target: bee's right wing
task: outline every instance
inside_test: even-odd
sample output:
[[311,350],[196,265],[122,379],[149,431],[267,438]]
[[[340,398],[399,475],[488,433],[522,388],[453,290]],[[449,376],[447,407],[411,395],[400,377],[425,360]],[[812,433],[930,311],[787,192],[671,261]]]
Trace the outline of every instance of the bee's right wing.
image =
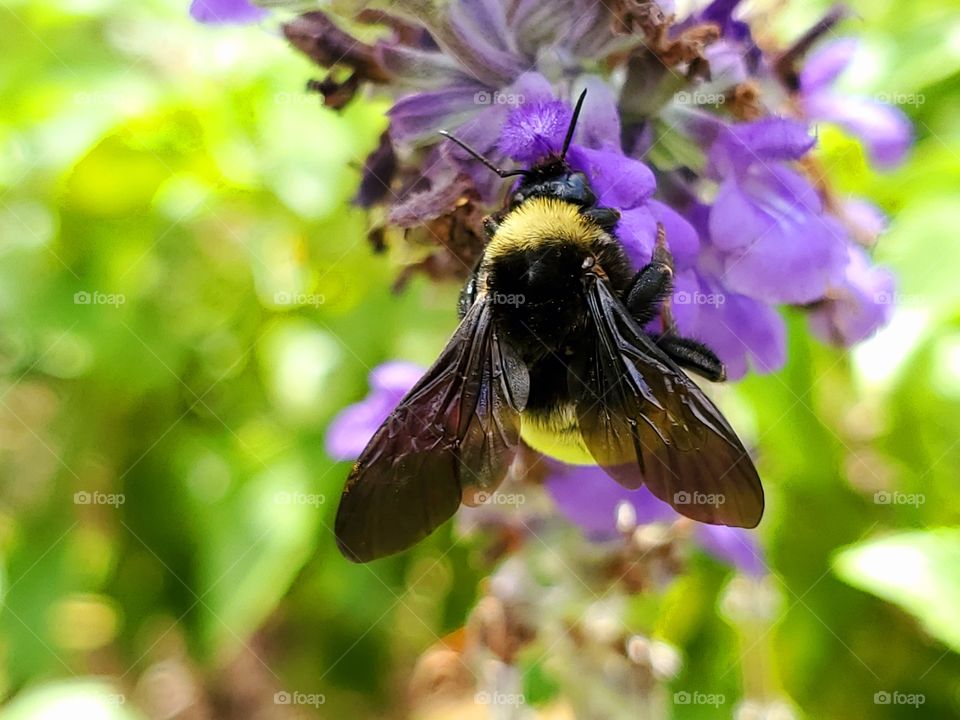
[[592,456],[615,480],[632,489],[645,483],[656,496],[672,505],[679,512],[700,522],[754,528],[762,516],[764,500],[760,479],[751,459],[733,429],[709,398],[645,335],[604,280],[595,279],[586,296],[593,326],[594,347],[569,373],[581,435]]
[[481,296],[470,308],[438,359],[379,428],[355,464],[341,496],[335,524],[336,539],[341,552],[352,561],[364,562],[402,551],[428,535],[454,514],[462,500],[473,505],[476,492],[492,492],[504,477],[519,445],[520,417],[530,388],[527,369],[508,343],[500,340],[492,322],[489,302]]

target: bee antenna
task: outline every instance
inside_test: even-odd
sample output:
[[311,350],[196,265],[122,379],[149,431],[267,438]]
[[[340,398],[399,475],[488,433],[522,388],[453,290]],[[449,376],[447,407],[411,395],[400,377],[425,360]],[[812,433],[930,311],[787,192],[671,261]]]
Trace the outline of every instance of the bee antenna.
[[579,96],[569,125],[567,131],[562,148],[560,159],[564,160],[572,140],[587,91],[585,88]]
[[499,168],[488,159],[472,148],[461,140],[444,130],[438,132],[447,139],[452,141],[473,157],[502,178],[510,177],[529,174],[529,171],[524,169],[518,169],[507,171]]

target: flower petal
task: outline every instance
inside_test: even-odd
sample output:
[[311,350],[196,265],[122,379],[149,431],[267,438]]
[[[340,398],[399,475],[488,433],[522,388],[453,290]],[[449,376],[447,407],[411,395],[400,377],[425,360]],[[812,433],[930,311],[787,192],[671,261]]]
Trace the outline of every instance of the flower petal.
[[366,398],[345,408],[330,422],[325,437],[326,453],[335,460],[352,460],[359,456],[375,432],[404,396],[424,373],[424,368],[409,362],[395,361],[382,364],[370,373],[371,390]]
[[425,372],[425,368],[418,364],[406,361],[387,361],[372,370],[369,377],[370,386],[373,391],[390,393],[394,395],[404,395],[418,382]]
[[533,164],[553,154],[559,153],[573,113],[567,104],[558,100],[526,103],[510,111],[500,133],[499,150],[504,154],[522,163]]
[[829,293],[829,299],[819,304],[809,315],[811,330],[825,341],[844,346],[850,346],[865,339],[889,322],[893,309],[895,297],[895,280],[892,272],[885,268],[872,265],[863,249],[851,245],[848,249],[849,259],[842,284]]
[[628,490],[614,481],[600,467],[568,465],[548,458],[543,458],[549,469],[545,485],[560,515],[580,527],[591,537],[597,539],[608,539],[616,537],[616,509],[621,502],[628,502],[636,509],[638,523],[642,524],[660,521],[669,521],[679,517],[669,505],[659,500],[645,487],[635,490]]
[[784,323],[777,312],[767,304],[733,292],[719,282],[696,271],[687,271],[676,274],[673,301],[673,314],[682,335],[702,341],[717,354],[726,367],[728,379],[741,379],[752,365],[760,373],[773,372],[783,367],[786,357],[786,336]]
[[586,173],[601,205],[626,210],[638,207],[651,197],[656,187],[655,177],[651,171],[644,163],[624,155],[617,150],[595,150],[574,144],[568,154],[568,161],[573,168]]
[[450,55],[458,60],[469,75],[488,87],[504,87],[530,66],[512,43],[513,34],[508,26],[503,3],[498,0],[455,0],[449,5],[444,22],[435,28],[436,39]]
[[696,536],[698,543],[704,550],[718,559],[739,569],[749,575],[756,577],[766,575],[768,571],[762,550],[753,531],[731,527],[702,524],[697,524],[696,529]]
[[364,163],[361,180],[354,202],[361,207],[368,208],[384,200],[391,190],[391,185],[397,169],[397,159],[391,139],[388,131],[381,134],[378,146],[368,155]]
[[434,90],[423,91],[406,96],[397,101],[389,111],[391,137],[397,142],[408,143],[420,141],[435,136],[439,130],[457,126],[478,109],[476,98],[478,93],[485,92],[480,85],[457,85]]
[[398,82],[414,87],[432,88],[452,84],[456,85],[471,84],[474,78],[464,72],[456,61],[444,53],[388,42],[381,41],[374,48],[376,58],[385,71]]
[[723,280],[732,290],[770,303],[808,303],[822,298],[842,275],[845,262],[846,235],[838,222],[826,216],[801,213],[787,222],[781,220],[770,224],[760,237],[748,247],[733,253],[725,259]]
[[256,22],[264,18],[267,14],[266,10],[253,4],[247,0],[193,0],[190,7],[190,15],[199,22],[209,24],[224,24],[233,23],[242,24]]
[[852,198],[843,203],[843,215],[847,222],[853,226],[853,234],[861,244],[869,246],[873,245],[877,238],[888,228],[888,219],[885,213],[878,207],[872,203],[861,198]]
[[738,172],[755,163],[767,163],[780,160],[795,160],[800,158],[814,146],[816,138],[811,136],[805,123],[791,119],[771,117],[755,121],[729,125],[721,131],[710,152],[709,167],[715,177],[723,177],[733,172]]
[[679,271],[692,267],[696,261],[700,246],[698,234],[692,225],[683,217],[669,206],[659,201],[651,199],[647,205],[655,220],[663,225],[665,232],[667,245],[673,257],[675,269]]
[[908,118],[899,108],[867,98],[846,96],[835,93],[823,92],[805,98],[804,108],[809,117],[836,123],[862,140],[874,164],[881,168],[891,168],[901,164],[912,142],[912,126]]
[[657,230],[657,220],[647,205],[629,210],[623,211],[616,227],[615,231],[635,269],[639,269],[650,262],[656,242]]
[[576,137],[579,145],[594,148],[619,148],[621,141],[621,125],[616,95],[608,83],[597,75],[588,75],[581,78],[574,88],[573,96],[578,98],[582,90],[587,90],[587,99],[582,108],[578,121]]
[[750,77],[742,45],[723,39],[710,44],[704,49],[703,54],[710,67],[710,81],[699,88],[700,94],[707,94],[724,91],[746,81]]
[[811,53],[804,64],[799,77],[801,90],[806,94],[826,87],[832,84],[840,74],[849,64],[859,45],[858,39],[853,38],[842,38],[824,44]]
[[721,280],[734,291],[768,302],[805,303],[821,298],[829,287],[838,280],[846,263],[845,244],[848,237],[839,222],[825,214],[820,198],[808,181],[794,171],[778,164],[756,166],[741,174],[736,183],[728,177],[710,212],[710,238],[713,245],[725,253]]
[[721,184],[713,205],[709,212],[709,222],[710,238],[713,245],[722,250],[733,250],[747,246],[757,239],[763,232],[763,225],[749,197],[741,188],[735,176],[731,175]]

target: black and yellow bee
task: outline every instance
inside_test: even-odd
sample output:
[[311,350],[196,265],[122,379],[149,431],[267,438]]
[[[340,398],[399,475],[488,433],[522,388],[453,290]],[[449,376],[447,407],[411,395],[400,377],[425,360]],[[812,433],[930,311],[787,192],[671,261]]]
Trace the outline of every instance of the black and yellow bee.
[[[724,379],[724,366],[708,347],[670,332],[652,336],[643,330],[672,290],[672,268],[661,242],[652,262],[635,274],[615,231],[619,212],[598,205],[586,175],[572,170],[565,157],[584,98],[580,96],[561,153],[527,170],[501,171],[455,138],[450,138],[502,177],[521,176],[506,207],[485,220],[489,242],[460,299],[461,322],[437,360],[380,427],[354,465],[342,495],[334,527],[339,547],[348,559],[363,562],[402,551],[429,534],[453,515],[462,502],[471,505],[495,490],[506,475],[521,441],[544,453],[572,463],[598,464],[626,488],[646,487],[686,516],[708,523],[754,528],[762,516],[764,501],[759,476],[746,450],[723,415],[680,367],[715,381]],[[689,502],[696,497],[716,498],[719,502]]]

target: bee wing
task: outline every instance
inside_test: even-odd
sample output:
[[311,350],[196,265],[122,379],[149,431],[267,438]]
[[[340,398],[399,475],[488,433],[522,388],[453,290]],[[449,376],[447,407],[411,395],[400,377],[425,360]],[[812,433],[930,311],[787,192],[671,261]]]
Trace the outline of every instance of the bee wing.
[[530,388],[527,369],[508,343],[500,341],[491,321],[489,304],[481,299],[470,308],[438,359],[379,428],[355,464],[343,491],[335,522],[335,534],[340,551],[350,560],[364,562],[402,551],[428,535],[454,514],[462,500],[471,504],[477,491],[492,491],[505,476],[519,443],[520,416]]
[[702,522],[751,528],[758,524],[764,508],[763,491],[757,471],[737,435],[713,403],[640,328],[604,280],[597,279],[586,294],[596,340],[592,352],[569,373],[581,434],[594,459],[617,481],[632,489],[645,483],[656,496],[672,505],[679,513]]

